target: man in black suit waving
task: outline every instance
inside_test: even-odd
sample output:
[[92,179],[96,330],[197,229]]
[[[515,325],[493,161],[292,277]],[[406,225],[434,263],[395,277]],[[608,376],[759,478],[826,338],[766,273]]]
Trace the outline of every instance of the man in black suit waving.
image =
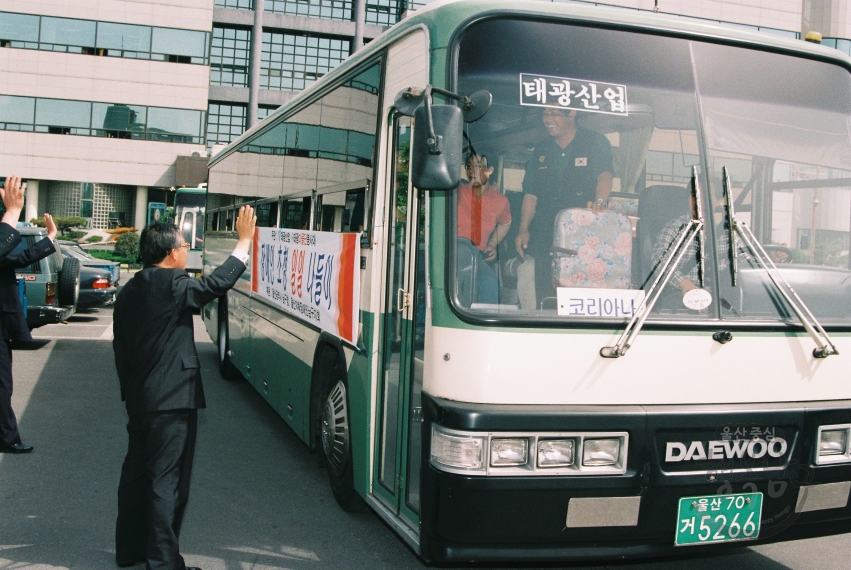
[[127,407],[129,443],[118,488],[118,515],[116,529],[116,560],[120,567],[146,560],[146,570],[182,570],[186,567],[178,547],[178,537],[188,497],[197,426],[197,409],[205,407],[199,360],[194,342],[193,313],[234,286],[245,269],[256,221],[252,207],[247,206],[240,209],[236,224],[239,240],[232,255],[210,275],[195,280],[184,270],[189,246],[176,226],[156,223],[141,233],[140,250],[145,267],[127,283],[117,297],[114,312],[114,350],[122,397]]
[[21,241],[19,233],[14,227],[20,215],[24,200],[20,177],[10,176],[0,190],[6,210],[0,224],[0,452],[9,453],[30,453],[34,447],[22,443],[15,415],[11,405],[13,387],[11,342],[16,341],[31,341],[32,339],[20,301],[15,270],[29,265],[55,252],[54,240],[57,230],[49,214],[43,215],[49,236],[26,249],[16,248]]

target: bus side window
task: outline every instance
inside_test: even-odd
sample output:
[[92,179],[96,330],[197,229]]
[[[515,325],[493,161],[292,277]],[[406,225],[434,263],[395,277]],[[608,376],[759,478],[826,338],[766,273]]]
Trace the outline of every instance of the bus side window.
[[350,191],[325,194],[318,197],[318,206],[319,217],[315,225],[317,230],[329,232],[358,232],[364,230],[365,208],[365,189],[351,190]]
[[277,227],[278,221],[278,201],[258,204],[256,209],[257,223],[256,222],[257,227]]
[[300,199],[286,200],[282,205],[280,220],[280,227],[290,229],[308,229],[310,216],[311,200],[310,196]]

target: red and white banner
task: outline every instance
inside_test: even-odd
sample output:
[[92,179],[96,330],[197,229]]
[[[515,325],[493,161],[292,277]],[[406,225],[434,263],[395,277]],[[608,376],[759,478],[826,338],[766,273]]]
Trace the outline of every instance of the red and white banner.
[[273,302],[285,311],[311,323],[353,345],[357,342],[359,315],[359,277],[360,233],[339,233],[271,228],[256,228],[252,256],[252,291]]

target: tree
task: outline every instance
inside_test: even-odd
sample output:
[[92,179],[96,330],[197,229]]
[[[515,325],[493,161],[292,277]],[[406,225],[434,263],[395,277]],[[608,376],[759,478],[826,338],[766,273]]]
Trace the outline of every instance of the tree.
[[137,232],[128,232],[119,236],[115,243],[115,254],[133,260],[137,259],[139,255],[139,250],[140,238]]
[[[54,221],[60,233],[64,236],[70,228],[79,227],[84,228],[88,227],[88,221],[86,218],[78,217],[53,217]],[[43,218],[33,218],[31,221],[35,226],[44,227],[45,225]]]

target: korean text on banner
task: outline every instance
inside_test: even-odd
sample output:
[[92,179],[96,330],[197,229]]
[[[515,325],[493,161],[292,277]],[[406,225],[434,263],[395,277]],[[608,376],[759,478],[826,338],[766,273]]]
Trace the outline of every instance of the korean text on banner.
[[257,227],[252,257],[252,291],[280,307],[285,311],[307,321],[351,344],[356,345],[359,313],[359,279],[360,234],[323,232]]

